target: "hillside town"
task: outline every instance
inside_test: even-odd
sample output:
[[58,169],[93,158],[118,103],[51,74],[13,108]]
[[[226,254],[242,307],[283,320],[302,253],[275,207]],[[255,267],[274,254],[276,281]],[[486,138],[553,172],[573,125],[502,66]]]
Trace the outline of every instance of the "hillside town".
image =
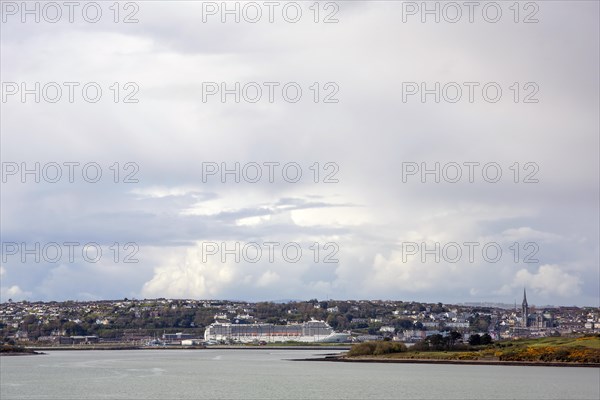
[[[99,343],[136,345],[140,346],[161,344],[175,345],[198,344],[203,340],[206,328],[217,322],[229,326],[267,324],[274,326],[300,324],[312,321],[323,321],[337,332],[344,332],[348,341],[392,340],[412,344],[432,335],[448,335],[452,332],[458,332],[465,342],[472,335],[489,335],[493,340],[556,336],[570,336],[600,332],[600,309],[595,307],[540,307],[530,306],[524,291],[522,303],[516,306],[496,304],[468,304],[456,305],[437,303],[433,304],[416,302],[369,300],[292,301],[283,303],[204,300],[146,299],[142,300],[128,299],[109,301],[67,302],[7,302],[0,304],[0,336],[3,340],[30,345],[87,345]],[[219,344],[235,344],[235,337],[230,340],[221,340]]]

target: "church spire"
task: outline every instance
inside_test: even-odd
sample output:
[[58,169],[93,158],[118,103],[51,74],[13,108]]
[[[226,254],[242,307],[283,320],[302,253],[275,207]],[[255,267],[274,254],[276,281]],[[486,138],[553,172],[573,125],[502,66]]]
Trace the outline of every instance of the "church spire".
[[522,309],[521,311],[522,315],[522,327],[528,327],[529,325],[528,317],[529,313],[528,305],[526,295],[526,289],[524,288],[523,296]]

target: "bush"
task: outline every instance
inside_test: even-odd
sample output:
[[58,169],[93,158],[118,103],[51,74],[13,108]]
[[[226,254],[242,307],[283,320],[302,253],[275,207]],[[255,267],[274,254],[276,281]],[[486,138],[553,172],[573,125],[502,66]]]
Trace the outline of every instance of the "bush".
[[429,344],[427,341],[421,340],[413,345],[411,348],[412,351],[429,351],[430,349]]
[[487,333],[485,333],[485,334],[481,336],[481,344],[483,345],[487,345],[492,343],[493,341],[491,336]]
[[479,334],[474,334],[469,337],[469,341],[468,341],[471,346],[477,346],[482,344],[481,337]]
[[408,351],[407,350],[406,346],[402,343],[386,341],[379,342],[368,342],[357,344],[352,346],[351,350],[348,352],[348,356],[353,357],[357,356],[380,355],[404,352]]
[[355,356],[371,355],[373,354],[375,350],[376,344],[375,342],[366,342],[364,343],[356,344],[352,346],[352,347],[348,353],[348,356],[354,357]]
[[600,363],[600,350],[596,349],[557,347],[545,346],[539,347],[530,347],[519,349],[504,351],[499,358],[502,361],[538,361],[551,362],[555,361],[589,363]]
[[395,342],[377,342],[373,355],[381,355],[385,354],[398,353],[408,351],[405,345],[401,343]]

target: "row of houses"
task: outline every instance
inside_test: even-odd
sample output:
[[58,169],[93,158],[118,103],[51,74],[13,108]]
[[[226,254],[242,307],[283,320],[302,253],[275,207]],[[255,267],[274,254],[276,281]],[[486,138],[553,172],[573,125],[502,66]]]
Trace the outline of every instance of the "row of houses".
[[95,344],[99,342],[99,336],[40,336],[37,341],[40,343],[56,344],[63,345],[72,345],[91,344]]

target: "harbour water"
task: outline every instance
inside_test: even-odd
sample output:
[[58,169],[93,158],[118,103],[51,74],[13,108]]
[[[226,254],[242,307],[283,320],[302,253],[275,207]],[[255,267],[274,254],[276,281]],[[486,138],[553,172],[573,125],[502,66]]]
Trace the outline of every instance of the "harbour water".
[[333,351],[301,350],[274,350],[262,348],[255,350],[155,350],[121,351],[51,351],[42,356],[0,357],[0,396],[1,400],[18,399],[312,399],[566,399],[600,399],[600,368],[561,368],[553,367],[351,363],[289,361],[293,359],[320,356]]

